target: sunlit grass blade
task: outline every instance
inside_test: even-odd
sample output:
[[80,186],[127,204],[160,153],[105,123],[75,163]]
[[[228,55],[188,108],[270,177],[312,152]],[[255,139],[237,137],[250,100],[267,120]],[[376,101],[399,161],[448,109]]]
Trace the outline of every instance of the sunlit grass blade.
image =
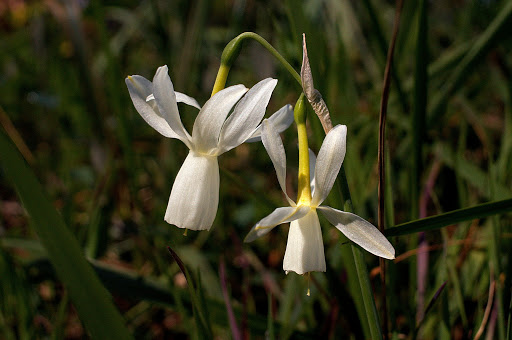
[[0,131],[0,163],[7,177],[14,186],[26,210],[30,216],[32,226],[36,231],[42,243],[48,252],[48,256],[59,278],[67,289],[80,317],[86,328],[94,339],[112,339],[116,338],[131,339],[131,335],[124,323],[123,319],[112,302],[112,298],[103,286],[86,260],[77,241],[44,193],[43,189],[33,173],[4,133]]
[[406,235],[424,231],[434,230],[461,222],[489,216],[502,213],[506,213],[512,211],[512,198],[504,200],[485,203],[468,208],[464,208],[422,219],[412,221],[397,225],[395,227],[387,229],[384,234],[388,237]]

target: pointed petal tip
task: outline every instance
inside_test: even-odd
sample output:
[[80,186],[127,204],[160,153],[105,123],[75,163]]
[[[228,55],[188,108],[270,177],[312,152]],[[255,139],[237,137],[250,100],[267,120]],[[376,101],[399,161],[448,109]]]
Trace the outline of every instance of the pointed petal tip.
[[[394,260],[395,258],[395,250],[392,246],[391,244],[382,244],[378,247],[373,248],[373,247],[368,248],[362,247],[365,249],[369,252],[379,257],[390,260]],[[383,247],[387,248],[385,249],[381,248]],[[361,243],[360,246],[362,246]]]
[[253,227],[245,237],[243,241],[244,243],[248,243],[252,242],[258,238],[259,238],[257,233],[255,232],[257,229],[257,225]]
[[383,258],[385,258],[389,260],[393,260],[397,257],[395,257],[395,251],[393,247],[393,251],[387,256]]
[[268,77],[270,78],[266,78],[260,81],[260,83],[268,83],[269,86],[274,87],[277,85],[278,81],[279,80],[274,78]]
[[371,250],[370,252],[380,257],[390,260],[394,260],[395,258],[395,250],[394,248],[389,241],[390,240],[384,239],[388,242],[382,242],[381,244],[382,248],[373,252]]
[[129,75],[125,78],[125,82],[128,86],[130,83],[135,84],[135,78],[134,80],[135,75]]

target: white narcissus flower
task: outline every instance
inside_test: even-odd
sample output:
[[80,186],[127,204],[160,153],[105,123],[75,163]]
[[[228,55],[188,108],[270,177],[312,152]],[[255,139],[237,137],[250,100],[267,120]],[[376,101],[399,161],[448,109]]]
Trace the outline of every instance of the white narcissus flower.
[[310,150],[310,159],[312,198],[310,202],[301,203],[297,205],[286,193],[285,181],[286,175],[286,155],[279,133],[272,124],[265,119],[262,124],[262,141],[274,165],[280,185],[291,207],[279,207],[269,215],[258,222],[251,230],[244,241],[250,242],[266,234],[275,227],[280,224],[291,222],[283,264],[283,269],[287,272],[292,271],[298,274],[303,274],[313,271],[325,272],[326,268],[322,234],[318,217],[317,210],[321,212],[326,218],[331,223],[349,239],[366,250],[378,256],[389,259],[394,259],[395,251],[393,247],[383,234],[373,225],[357,215],[321,205],[328,195],[338,174],[345,156],[347,127],[343,125],[338,125],[329,132],[324,140],[316,160],[314,155]]
[[[195,230],[208,230],[212,225],[216,215],[219,197],[219,177],[218,156],[245,142],[260,140],[261,130],[259,126],[264,114],[277,80],[269,78],[259,82],[249,90],[244,85],[236,85],[223,89],[210,98],[201,109],[195,99],[175,91],[168,74],[167,65],[158,68],[152,82],[139,75],[126,77],[126,83],[135,108],[146,122],[165,137],[180,139],[189,149],[189,153],[175,179],[165,215],[165,221],[178,227]],[[192,136],[184,128],[179,115],[177,101],[196,107],[200,110],[193,126]],[[293,120],[293,112],[289,104],[270,117],[280,131],[286,129]]]

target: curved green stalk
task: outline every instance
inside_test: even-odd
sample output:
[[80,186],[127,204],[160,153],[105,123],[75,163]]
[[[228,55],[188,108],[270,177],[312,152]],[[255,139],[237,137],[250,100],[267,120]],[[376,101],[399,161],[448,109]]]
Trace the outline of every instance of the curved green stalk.
[[302,85],[300,76],[288,62],[274,47],[258,34],[251,32],[245,32],[232,39],[226,46],[221,57],[221,63],[211,95],[213,95],[224,88],[226,83],[228,74],[230,69],[240,52],[244,40],[249,39],[255,40],[268,50],[285,68],[295,79],[301,87]]
[[[264,39],[255,33],[249,32],[245,32],[234,38],[226,47],[223,52],[221,59],[221,65],[212,92],[212,96],[225,87],[229,71],[241,49],[242,42],[246,39],[252,39],[257,41],[271,53],[288,71],[295,79],[302,89],[302,81],[300,76],[286,60],[281,56],[277,50],[273,47]],[[364,259],[362,251],[357,247],[351,246],[354,263],[349,266],[353,269],[351,272],[356,274],[359,280],[359,289],[353,293],[362,298],[366,316],[367,325],[372,339],[382,339],[382,331],[380,328],[380,323],[374,300],[366,263]],[[343,165],[340,171],[340,190],[345,201],[344,210],[349,212],[353,212],[352,202],[347,180],[345,174]],[[308,180],[308,184],[301,187],[309,187],[309,176],[307,176]],[[299,199],[303,196],[299,189]],[[329,130],[333,127],[330,125]]]

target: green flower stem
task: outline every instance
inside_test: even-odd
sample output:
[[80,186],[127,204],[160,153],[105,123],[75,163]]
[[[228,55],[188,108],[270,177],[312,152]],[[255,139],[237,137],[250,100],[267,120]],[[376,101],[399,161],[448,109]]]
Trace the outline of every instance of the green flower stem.
[[221,63],[214,85],[211,96],[212,96],[221,90],[225,88],[225,86],[229,72],[230,68],[228,65]]
[[309,205],[311,201],[310,171],[309,164],[309,155],[308,140],[306,126],[306,103],[304,94],[302,93],[296,103],[294,110],[294,117],[297,127],[298,138],[299,156],[298,184],[297,205],[304,204]]
[[[379,318],[368,273],[367,266],[364,257],[363,251],[359,248],[353,245],[351,245],[353,259],[354,261],[353,265],[359,281],[359,291],[355,288],[353,289],[352,294],[358,295],[362,298],[366,316],[366,321],[361,317],[361,322],[368,321],[367,325],[372,339],[382,339],[383,336]],[[342,166],[339,175],[339,190],[341,191],[344,201],[344,205],[343,210],[349,212],[353,212],[352,200],[344,167]]]
[[[251,32],[245,32],[234,38],[225,48],[221,58],[221,65],[213,88],[212,95],[224,88],[226,83],[228,73],[234,61],[240,52],[242,43],[246,39],[254,39],[269,51],[288,71],[295,78],[302,91],[302,83],[300,75],[293,68],[279,53],[279,52],[260,36]],[[366,314],[366,319],[372,339],[382,339],[382,333],[370,283],[367,267],[361,249],[351,245],[354,262],[352,267],[357,274],[360,285],[353,293],[362,298]],[[304,176],[306,165],[303,170],[301,166],[309,156],[307,145],[307,138],[304,128],[303,132],[299,132],[299,172],[300,175],[302,170],[303,177],[299,175],[299,189],[298,194],[299,200],[303,197],[302,194],[305,187],[310,189],[309,176],[309,161],[307,162],[308,176]],[[344,210],[349,212],[353,212],[351,197],[343,165],[340,172],[340,190],[345,201]],[[305,105],[302,94],[296,105]],[[302,184],[301,177],[305,181],[307,178],[307,185]],[[305,112],[304,115],[304,123],[300,124],[305,128]],[[306,151],[301,153],[301,149],[305,146]],[[298,130],[300,130],[299,123],[297,123]],[[302,142],[301,141],[301,133],[303,133]],[[309,190],[309,198],[312,194]],[[304,159],[300,158],[302,153]]]
[[274,47],[258,34],[251,32],[245,32],[232,39],[226,46],[221,57],[221,64],[216,79],[212,92],[212,96],[216,93],[224,88],[226,83],[228,74],[230,69],[240,52],[244,40],[249,39],[255,40],[268,50],[286,69],[295,79],[302,88],[302,84],[300,76],[288,62]]

